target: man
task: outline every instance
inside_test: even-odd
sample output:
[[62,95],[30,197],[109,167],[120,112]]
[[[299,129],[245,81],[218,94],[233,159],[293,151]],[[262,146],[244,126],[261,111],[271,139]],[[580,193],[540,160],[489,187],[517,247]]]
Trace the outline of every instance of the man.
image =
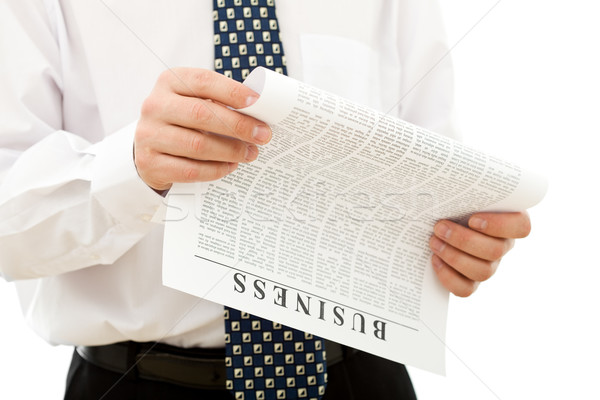
[[[233,172],[240,162],[253,162],[272,135],[266,124],[230,110],[255,102],[256,93],[213,71],[213,3],[205,0],[108,2],[63,0],[31,1],[10,0],[0,3],[2,69],[0,95],[3,116],[0,125],[0,269],[4,278],[16,281],[32,327],[50,343],[108,348],[91,361],[75,352],[66,391],[68,398],[116,398],[160,396],[230,398],[228,391],[203,387],[195,390],[161,376],[147,379],[140,368],[132,368],[149,347],[143,343],[159,341],[159,354],[186,359],[219,359],[224,344],[223,307],[167,288],[161,285],[162,226],[152,220],[172,183],[211,180]],[[290,0],[277,3],[278,19],[289,75],[443,134],[451,135],[451,68],[446,53],[437,6],[434,1],[342,1]],[[523,213],[473,215],[467,228],[445,220],[436,225],[430,243],[433,252],[432,263],[442,284],[458,296],[469,296],[480,282],[490,277],[515,238],[528,235],[530,219]],[[329,367],[329,382],[325,398],[414,398],[407,372],[400,365],[344,348],[341,361]],[[110,354],[126,347],[122,371]],[[127,341],[125,347],[109,346]]]

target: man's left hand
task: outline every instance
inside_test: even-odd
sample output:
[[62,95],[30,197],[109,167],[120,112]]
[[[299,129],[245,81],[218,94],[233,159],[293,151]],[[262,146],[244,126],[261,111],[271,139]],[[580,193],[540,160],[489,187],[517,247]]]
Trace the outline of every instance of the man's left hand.
[[436,223],[429,245],[433,252],[432,263],[439,279],[443,286],[459,297],[466,297],[472,294],[477,288],[480,282],[487,280],[494,274],[502,257],[513,247],[515,238],[523,238],[529,234],[531,227],[529,216],[526,212],[517,212],[513,213],[480,213],[474,214],[469,218],[467,227],[448,220],[442,220]]

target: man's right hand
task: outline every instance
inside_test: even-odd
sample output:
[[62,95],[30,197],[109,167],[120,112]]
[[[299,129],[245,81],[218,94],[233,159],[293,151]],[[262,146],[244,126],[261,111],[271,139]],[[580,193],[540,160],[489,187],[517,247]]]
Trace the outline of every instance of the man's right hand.
[[258,145],[267,144],[271,137],[271,130],[265,123],[227,108],[241,109],[252,104],[259,98],[255,92],[238,82],[212,71],[193,68],[178,68],[164,71],[158,79],[154,88],[143,104],[141,114],[136,130],[134,144],[134,159],[138,173],[147,185],[158,191],[168,190],[174,182],[191,182],[216,180],[235,170],[239,162],[250,162],[258,157]]

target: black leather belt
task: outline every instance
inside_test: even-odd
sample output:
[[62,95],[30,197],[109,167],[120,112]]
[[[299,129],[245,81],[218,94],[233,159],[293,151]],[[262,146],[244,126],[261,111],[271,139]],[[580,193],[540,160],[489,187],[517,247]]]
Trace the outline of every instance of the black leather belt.
[[[205,349],[199,348],[185,349],[158,343],[122,342],[103,346],[76,346],[77,353],[85,360],[99,367],[121,374],[136,373],[140,378],[156,381],[165,382],[182,386],[208,390],[221,390],[225,389],[226,370],[224,358],[225,354],[224,349]],[[330,341],[325,340],[325,344],[328,366],[332,366],[355,352],[355,350]]]

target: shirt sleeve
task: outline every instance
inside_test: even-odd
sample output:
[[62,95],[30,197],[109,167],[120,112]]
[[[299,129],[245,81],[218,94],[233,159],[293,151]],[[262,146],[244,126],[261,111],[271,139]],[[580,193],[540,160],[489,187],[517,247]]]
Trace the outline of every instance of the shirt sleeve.
[[97,141],[62,129],[61,54],[55,35],[56,22],[50,18],[47,5],[53,2],[15,0],[0,2],[0,108],[3,114],[0,120],[0,273],[6,280],[27,279],[58,274],[100,264],[110,264],[130,249],[157,225],[151,220],[164,200],[139,178],[133,160],[134,123]]

